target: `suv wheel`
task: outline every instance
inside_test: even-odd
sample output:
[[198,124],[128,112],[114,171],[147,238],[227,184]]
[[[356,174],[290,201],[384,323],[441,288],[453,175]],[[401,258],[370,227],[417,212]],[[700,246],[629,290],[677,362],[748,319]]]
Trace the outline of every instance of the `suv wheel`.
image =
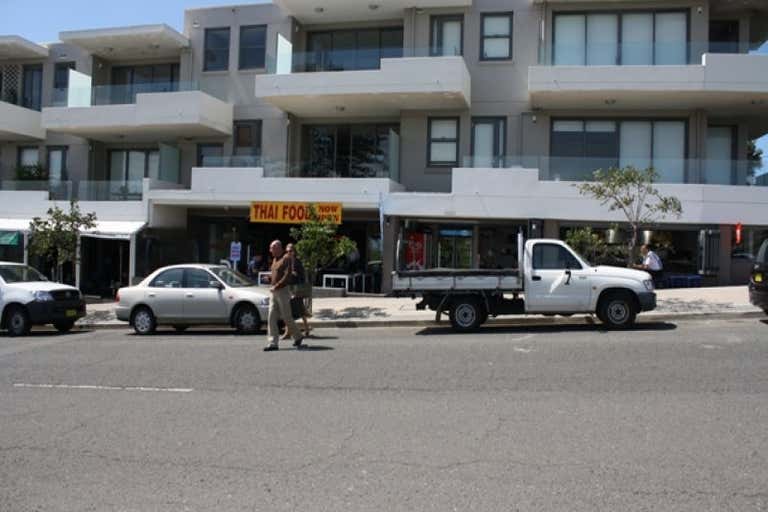
[[6,314],[5,323],[9,335],[13,337],[23,336],[28,334],[31,328],[30,321],[26,311],[21,306],[10,306]]
[[259,329],[261,322],[258,310],[254,306],[248,305],[243,305],[238,308],[235,317],[235,326],[238,332],[242,334],[247,334],[256,332]]
[[151,310],[146,307],[140,307],[134,312],[131,323],[137,335],[148,335],[154,333],[157,325],[155,317]]
[[75,320],[66,320],[62,321],[56,322],[52,325],[61,333],[66,333],[72,330],[75,324]]
[[612,328],[626,328],[632,326],[635,322],[637,311],[637,307],[633,298],[629,293],[611,293],[602,299],[599,304],[597,313],[600,320],[608,326]]

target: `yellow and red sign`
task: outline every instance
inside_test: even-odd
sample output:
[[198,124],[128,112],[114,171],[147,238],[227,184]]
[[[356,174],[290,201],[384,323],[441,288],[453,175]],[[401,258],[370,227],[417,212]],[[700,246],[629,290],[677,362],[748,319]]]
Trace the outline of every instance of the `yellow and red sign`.
[[314,203],[292,202],[252,202],[250,212],[250,222],[255,223],[301,224],[309,221],[309,215],[310,207],[313,206],[321,219],[325,220],[329,220],[335,224],[341,224],[342,220],[342,203]]

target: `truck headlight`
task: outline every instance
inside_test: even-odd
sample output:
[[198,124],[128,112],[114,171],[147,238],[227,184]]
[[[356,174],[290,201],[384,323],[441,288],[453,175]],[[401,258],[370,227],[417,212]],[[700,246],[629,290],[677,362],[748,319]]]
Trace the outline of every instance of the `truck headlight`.
[[654,291],[654,284],[652,280],[644,280],[643,283],[647,291],[652,292]]
[[33,294],[34,301],[41,302],[46,302],[53,301],[54,299],[51,293],[46,291],[35,291]]

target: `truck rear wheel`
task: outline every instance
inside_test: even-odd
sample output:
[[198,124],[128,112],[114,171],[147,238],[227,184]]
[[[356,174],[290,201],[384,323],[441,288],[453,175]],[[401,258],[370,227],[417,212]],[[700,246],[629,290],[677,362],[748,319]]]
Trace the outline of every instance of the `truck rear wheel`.
[[472,332],[477,330],[487,317],[487,313],[480,300],[474,297],[462,297],[453,300],[451,306],[449,316],[452,327],[459,332]]
[[618,292],[613,292],[608,294],[599,301],[597,313],[598,318],[609,327],[618,329],[630,327],[634,324],[638,310],[635,299],[630,293]]

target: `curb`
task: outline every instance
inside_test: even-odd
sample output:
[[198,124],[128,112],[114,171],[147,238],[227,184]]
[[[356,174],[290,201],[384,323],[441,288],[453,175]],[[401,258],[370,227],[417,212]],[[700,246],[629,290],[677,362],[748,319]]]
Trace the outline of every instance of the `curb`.
[[[311,328],[337,328],[341,329],[356,328],[423,327],[450,326],[449,322],[444,320],[437,324],[434,320],[373,320],[367,321],[343,320],[310,322]],[[735,312],[701,313],[675,313],[643,314],[638,317],[638,323],[679,320],[704,320],[761,318],[767,316],[761,311],[737,311]],[[593,316],[557,317],[516,318],[511,316],[501,318],[491,319],[484,325],[489,326],[520,326],[582,324],[588,324],[601,325]],[[129,328],[128,323],[117,323],[97,324],[77,324],[73,331],[112,330],[121,330]]]

